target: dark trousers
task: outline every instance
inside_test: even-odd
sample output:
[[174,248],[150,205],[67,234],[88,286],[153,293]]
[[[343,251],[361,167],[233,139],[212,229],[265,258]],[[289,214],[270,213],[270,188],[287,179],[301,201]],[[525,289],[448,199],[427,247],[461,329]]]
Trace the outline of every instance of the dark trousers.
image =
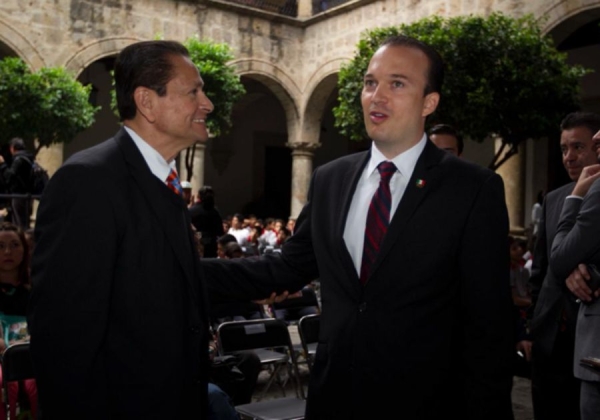
[[580,381],[574,377],[573,370],[574,346],[574,331],[565,331],[558,334],[552,353],[548,355],[537,351],[534,342],[532,358],[532,392],[534,415],[535,420],[558,419],[580,420]]

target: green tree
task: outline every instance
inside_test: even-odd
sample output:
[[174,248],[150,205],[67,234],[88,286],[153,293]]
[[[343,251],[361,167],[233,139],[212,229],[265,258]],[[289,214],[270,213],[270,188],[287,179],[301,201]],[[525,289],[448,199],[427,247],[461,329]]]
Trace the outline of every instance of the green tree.
[[382,41],[390,35],[402,34],[416,38],[433,46],[444,58],[446,72],[441,102],[437,110],[429,119],[429,123],[447,123],[453,125],[466,137],[479,142],[498,135],[502,140],[502,145],[489,167],[495,170],[511,156],[517,153],[519,144],[529,138],[543,138],[555,133],[560,120],[568,113],[579,108],[579,80],[589,70],[567,64],[566,54],[558,52],[549,36],[543,35],[537,21],[530,15],[516,19],[497,13],[487,17],[465,16],[445,19],[440,17],[425,18],[415,23],[366,31],[359,41],[355,58],[341,69],[339,75],[339,105],[333,110],[339,131],[353,140],[366,139],[360,101],[363,77],[371,56]]
[[54,143],[69,142],[80,132],[89,127],[94,121],[94,115],[99,108],[91,105],[88,100],[91,86],[84,86],[63,68],[43,68],[36,72],[31,72],[25,63],[19,58],[8,57],[0,61],[0,143],[5,143],[14,137],[20,137],[29,142],[38,141],[35,154],[43,147]]
[[[190,54],[191,60],[198,68],[204,83],[204,90],[207,96],[214,104],[214,110],[207,119],[207,124],[210,134],[216,137],[227,133],[232,126],[231,117],[234,104],[246,93],[240,78],[228,64],[234,57],[228,45],[216,43],[208,40],[200,40],[195,37],[190,37],[184,43]],[[185,164],[187,172],[187,179],[191,180],[193,169],[193,162],[196,146],[186,149],[185,158]]]

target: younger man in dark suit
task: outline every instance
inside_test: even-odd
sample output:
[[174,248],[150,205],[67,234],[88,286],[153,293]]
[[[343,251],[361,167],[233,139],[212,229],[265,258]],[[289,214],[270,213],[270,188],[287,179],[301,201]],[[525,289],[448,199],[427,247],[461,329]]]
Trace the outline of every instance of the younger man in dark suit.
[[373,141],[371,151],[340,158],[315,170],[307,202],[298,219],[293,236],[285,243],[280,256],[273,255],[255,259],[205,262],[212,297],[220,296],[217,288],[225,277],[238,285],[227,294],[243,299],[252,283],[261,279],[320,279],[322,298],[320,337],[310,381],[306,418],[331,420],[401,418],[406,420],[452,418],[485,420],[510,418],[510,367],[514,352],[512,332],[507,250],[508,221],[501,178],[490,171],[465,162],[435,147],[424,133],[425,118],[437,108],[443,76],[443,63],[438,53],[429,46],[411,38],[400,36],[385,41],[370,60],[361,95],[366,130]]

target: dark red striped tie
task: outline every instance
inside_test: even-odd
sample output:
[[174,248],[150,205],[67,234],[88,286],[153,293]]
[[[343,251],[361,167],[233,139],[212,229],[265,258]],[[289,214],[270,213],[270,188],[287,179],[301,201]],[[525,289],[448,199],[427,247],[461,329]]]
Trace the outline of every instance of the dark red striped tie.
[[391,162],[385,161],[379,164],[377,168],[380,174],[380,179],[379,186],[372,199],[368,210],[365,233],[363,252],[360,275],[360,280],[363,285],[366,284],[370,274],[372,265],[376,259],[382,242],[388,227],[390,219],[391,201],[390,181],[393,175],[396,171],[396,166]]

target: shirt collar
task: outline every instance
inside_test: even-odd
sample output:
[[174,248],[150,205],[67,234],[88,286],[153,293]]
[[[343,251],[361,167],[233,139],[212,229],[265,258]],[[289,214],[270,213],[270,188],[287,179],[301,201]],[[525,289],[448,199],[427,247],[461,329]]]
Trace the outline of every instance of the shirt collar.
[[175,168],[175,162],[173,159],[169,164],[158,151],[152,147],[145,141],[134,131],[125,125],[124,128],[130,136],[139,150],[152,173],[163,182],[166,180],[171,170]]
[[390,161],[394,163],[398,171],[407,179],[411,177],[418,159],[425,147],[427,141],[427,137],[424,133],[421,139],[417,144],[390,160],[385,157],[381,151],[376,146],[374,142],[372,143],[370,160],[367,166],[367,176],[371,176],[376,171],[379,164],[384,161]]

